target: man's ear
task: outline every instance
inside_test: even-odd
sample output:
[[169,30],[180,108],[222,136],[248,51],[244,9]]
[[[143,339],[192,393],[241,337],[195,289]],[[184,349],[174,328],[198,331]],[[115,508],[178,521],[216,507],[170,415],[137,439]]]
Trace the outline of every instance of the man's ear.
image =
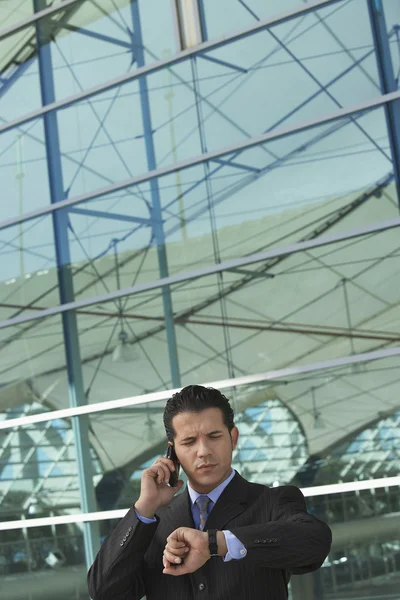
[[232,442],[232,447],[233,451],[236,447],[238,442],[239,435],[239,431],[237,427],[235,425],[231,431],[230,433]]

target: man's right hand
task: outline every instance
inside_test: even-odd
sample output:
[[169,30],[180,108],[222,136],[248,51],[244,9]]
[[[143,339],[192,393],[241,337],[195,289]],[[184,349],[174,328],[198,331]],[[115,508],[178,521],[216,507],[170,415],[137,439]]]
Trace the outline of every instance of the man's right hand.
[[139,499],[135,504],[135,509],[140,516],[148,518],[152,518],[157,511],[159,507],[163,506],[168,504],[176,493],[181,489],[184,483],[181,479],[176,487],[170,487],[168,484],[171,472],[175,471],[175,469],[173,461],[164,457],[160,457],[148,468],[143,470],[141,480],[141,491]]

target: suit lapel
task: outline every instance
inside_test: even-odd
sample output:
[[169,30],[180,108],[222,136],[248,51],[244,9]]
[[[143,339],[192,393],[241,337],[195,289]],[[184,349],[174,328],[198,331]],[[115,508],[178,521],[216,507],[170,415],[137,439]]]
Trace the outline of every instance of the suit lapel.
[[223,529],[225,525],[246,510],[248,503],[248,482],[237,473],[236,475],[224,490],[214,506],[205,524],[205,530],[210,529]]
[[190,498],[187,489],[175,497],[175,498],[167,508],[163,516],[167,521],[169,526],[174,530],[179,527],[187,527],[194,528],[194,523],[190,505]]

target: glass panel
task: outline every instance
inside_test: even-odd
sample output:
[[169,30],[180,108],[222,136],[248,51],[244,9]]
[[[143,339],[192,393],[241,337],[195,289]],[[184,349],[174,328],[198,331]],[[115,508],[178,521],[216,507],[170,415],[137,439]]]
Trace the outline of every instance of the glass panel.
[[[248,150],[162,177],[152,182],[130,187],[77,206],[70,209],[69,235],[71,258],[76,270],[76,298],[87,297],[159,278],[160,274],[174,274],[290,244],[329,235],[398,217],[399,211],[383,109],[377,109],[272,141]],[[158,227],[157,205],[160,209],[163,225]],[[168,270],[163,262],[164,239]]]
[[[221,147],[221,139],[227,144],[283,126],[314,119],[345,106],[353,105],[380,95],[380,89],[371,30],[366,1],[353,0],[328,7],[324,10],[277,25],[234,43],[217,49],[204,56],[209,60],[198,58],[194,71],[198,79],[199,101],[208,151]],[[356,34],[351,24],[356,21],[361,24]],[[243,9],[239,2],[232,2],[233,6]],[[263,2],[266,7],[275,4]]]
[[[316,486],[397,476],[397,454],[400,447],[399,421],[400,415],[396,401],[399,383],[398,372],[399,356],[372,361],[320,369],[315,366],[302,372],[299,366],[292,371],[300,369],[296,375],[260,375],[259,382],[221,389],[231,402],[236,414],[235,420],[240,432],[239,444],[233,455],[234,468],[252,481],[272,486],[292,483],[304,489]],[[97,490],[98,509],[105,510],[130,506],[137,497],[141,470],[165,451],[166,438],[162,418],[166,400],[159,400],[90,415],[90,443],[99,462],[95,472],[106,474]],[[113,379],[118,391],[118,363]],[[189,383],[198,382],[193,377]],[[92,396],[92,401],[102,399]]]
[[[155,390],[163,390],[171,387],[171,378],[169,353],[165,328],[165,322],[162,312],[162,298],[159,290],[132,297],[123,298],[121,302],[109,302],[77,311],[79,337],[86,398],[91,402],[95,403],[118,398],[129,397]],[[134,303],[135,311],[130,310]]]
[[[0,481],[0,513],[5,515],[9,520],[30,519],[78,513],[82,512],[80,498],[75,442],[71,419],[54,419],[39,423],[33,423],[0,430],[2,445]],[[35,402],[31,402],[30,411],[19,412],[12,407],[6,411],[5,418],[24,416],[46,412],[51,408],[57,408],[57,393],[54,388],[47,391],[47,398],[40,398]],[[95,448],[101,446],[95,432],[90,434],[90,454],[92,462],[93,485],[97,486],[102,478],[104,471],[100,456]],[[37,384],[39,389],[45,377],[41,377]],[[80,418],[81,425],[85,427],[83,418]]]
[[[59,100],[134,70],[139,66],[161,59],[176,52],[173,16],[170,4],[161,0],[139,0],[139,18],[131,9],[132,3],[128,0],[104,0],[100,3],[82,1],[74,3],[49,16],[39,20],[37,25],[30,26],[0,41],[0,72],[2,76],[0,87],[2,117],[11,120],[40,107],[41,103],[39,72],[37,31],[40,31],[42,45],[50,44],[55,99]],[[144,48],[143,60],[137,55],[135,44]],[[51,95],[52,81],[48,77],[48,91]],[[31,9],[33,2],[27,2]],[[6,8],[0,8],[0,15]],[[155,22],[154,13],[158,17]],[[104,112],[100,111],[101,119]]]
[[[331,553],[320,570],[309,576],[315,586],[324,591],[324,597],[345,600],[352,597],[363,598],[371,597],[392,598],[396,596],[400,572],[400,563],[399,559],[400,543],[397,528],[394,524],[398,507],[398,486],[379,489],[345,493],[307,499],[309,511],[324,520],[328,521],[333,531],[333,544]],[[295,576],[292,580],[292,590],[295,594],[301,587],[303,577]]]
[[399,85],[400,69],[400,45],[399,30],[400,20],[398,7],[394,3],[389,0],[383,0],[383,6],[390,47],[393,66],[393,71],[398,90]]
[[2,593],[7,600],[53,600],[56,596],[58,600],[83,599],[88,598],[86,579],[86,571],[83,535],[79,525],[73,524],[64,526],[28,528],[25,534],[20,530],[1,531],[0,553],[1,559],[0,570],[0,581]]
[[[0,255],[2,266],[2,280],[0,284],[1,296],[0,315],[3,320],[18,316],[28,310],[33,312],[59,304],[59,292],[57,286],[57,276],[52,216],[42,216],[0,231]],[[1,335],[10,336],[10,331],[2,330]],[[47,322],[43,322],[44,327]]]
[[[197,277],[171,285],[171,295],[158,289],[144,291],[124,298],[79,308],[77,314],[86,389],[92,388],[91,379],[96,380],[90,396],[92,401],[113,399],[172,387],[170,360],[173,354],[166,337],[165,312],[171,302],[174,318],[179,370],[183,384],[196,380],[205,382],[277,369],[293,364],[306,364],[374,349],[378,343],[398,343],[396,314],[398,266],[398,233],[396,228],[301,252],[274,257],[255,265],[233,268],[220,275]],[[142,254],[129,252],[103,258],[96,265],[87,260],[74,265],[74,285],[76,298],[99,296],[109,291],[154,280],[159,274],[154,250]],[[38,310],[58,304],[55,271],[39,271],[19,284],[16,278],[6,281],[3,287],[2,315],[4,319],[23,314],[34,315]],[[135,367],[111,358],[126,341]],[[42,351],[52,357],[53,340],[51,334],[41,337]],[[35,320],[21,325],[17,332],[46,326],[46,321]],[[14,330],[7,327],[2,332],[4,343],[13,338]],[[198,259],[206,244],[199,244],[197,253],[189,255]],[[32,347],[32,361],[37,359]]]
[[300,0],[281,0],[278,4],[267,2],[263,0],[248,0],[244,1],[240,0],[233,1],[229,0],[221,0],[217,3],[212,0],[200,0],[199,4],[202,10],[203,34],[208,40],[212,40],[242,28],[254,25],[256,21],[269,19],[277,16],[289,11],[304,8]]
[[[69,198],[145,173],[157,167],[162,167],[201,154],[201,146],[199,142],[196,107],[193,89],[191,66],[189,61],[175,66],[170,71],[164,70],[147,77],[148,97],[144,92],[139,81],[134,81],[99,94],[88,101],[83,101],[59,112],[58,118],[65,188],[69,190]],[[149,207],[142,204],[147,201],[148,189],[146,185],[126,196],[127,190],[118,193],[116,197],[134,199],[129,204],[134,212],[139,205],[139,216],[149,216]],[[144,117],[148,108],[152,119],[148,122]]]
[[[400,413],[396,404],[398,380],[399,356],[379,360],[290,375],[222,390],[234,406],[241,437],[233,458],[235,468],[249,480],[274,486],[289,483],[305,488],[321,484],[379,478],[396,474],[396,453],[400,448],[399,422]],[[332,551],[319,574],[312,575],[327,593],[335,593],[335,598],[348,598],[351,590],[373,583],[387,595],[399,569],[397,529],[394,525],[399,509],[397,488],[389,487],[307,498],[308,510],[331,524],[334,535]],[[12,430],[11,452],[0,479],[1,496],[8,500],[3,520],[75,513],[79,508],[76,466],[70,420],[56,420]],[[141,470],[164,452],[166,441],[162,421],[165,400],[90,415],[90,442],[98,511],[130,507],[139,495]],[[59,579],[60,593],[70,593],[71,584],[80,587],[84,571],[81,531],[76,525],[22,530],[8,531],[2,538],[2,577],[14,573],[27,573],[22,577],[5,581],[11,590],[24,591],[23,586],[35,572],[61,566],[51,555],[63,562],[65,573],[71,566],[74,576],[68,581]],[[23,473],[10,476],[10,468],[16,469],[28,446],[30,451],[29,460],[25,460]],[[115,526],[116,521],[100,523],[102,538]],[[293,597],[298,598],[298,583],[295,577],[292,582]]]
[[[0,23],[4,29],[11,27],[33,16],[34,12],[33,0],[20,0],[16,2],[13,0],[2,0],[0,7]],[[44,8],[54,6],[63,0],[42,0],[43,2]]]
[[[295,17],[288,22],[287,32],[291,32],[297,37],[311,31],[311,36],[317,35],[323,44],[330,43],[331,50],[335,47],[339,54],[356,49],[370,36],[369,24],[366,19],[366,2],[362,0],[348,0],[334,3],[318,10],[314,10],[311,14]],[[203,29],[208,40],[212,40],[223,36],[246,27],[250,27],[257,24],[257,21],[277,18],[289,12],[306,8],[300,0],[282,0],[278,3],[266,2],[262,0],[222,0],[218,3],[211,0],[201,0],[203,20]],[[361,19],[362,23],[362,31],[355,32],[352,23]]]
[[[50,203],[50,198],[44,134],[42,119],[37,119],[15,130],[8,131],[0,135],[0,174],[4,200],[1,211],[1,221],[14,218],[40,208]],[[25,93],[19,96],[23,102]],[[4,237],[4,232],[0,231],[0,236]]]
[[2,356],[0,379],[0,404],[2,409],[1,420],[11,419],[68,406],[68,387],[65,363],[64,341],[61,316],[57,316],[0,329],[0,345]]

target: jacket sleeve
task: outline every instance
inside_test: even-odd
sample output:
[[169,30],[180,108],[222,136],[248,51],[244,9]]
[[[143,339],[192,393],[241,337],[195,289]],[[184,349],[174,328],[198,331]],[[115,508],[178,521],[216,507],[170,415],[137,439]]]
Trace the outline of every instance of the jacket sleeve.
[[247,550],[247,557],[243,560],[251,560],[266,567],[290,570],[293,574],[300,574],[310,572],[319,568],[323,563],[330,550],[332,536],[330,527],[315,517],[307,513],[304,496],[296,486],[284,486],[279,488],[272,488],[271,493],[276,494],[273,503],[271,521],[239,528],[229,528],[232,533],[243,543]]
[[152,540],[158,526],[159,518],[155,523],[145,524],[138,519],[133,507],[103,542],[94,562],[88,573],[88,589],[92,600],[140,600],[146,593],[144,577],[144,556]]

